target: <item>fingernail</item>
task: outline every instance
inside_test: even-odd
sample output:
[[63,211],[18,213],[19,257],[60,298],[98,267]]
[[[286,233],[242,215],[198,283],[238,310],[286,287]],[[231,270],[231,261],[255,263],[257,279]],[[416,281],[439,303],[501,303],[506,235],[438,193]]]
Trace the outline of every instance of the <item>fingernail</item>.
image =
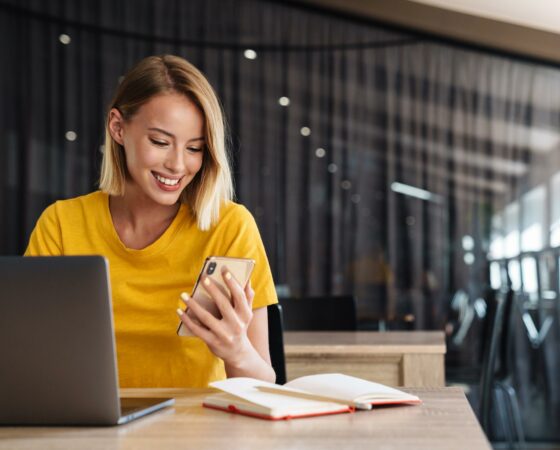
[[210,286],[210,282],[209,278],[205,278],[203,282],[204,285],[206,286]]
[[228,280],[230,280],[232,277],[231,273],[229,271],[225,273],[225,278]]
[[178,307],[176,311],[179,317],[182,317],[183,315],[183,310],[179,308]]
[[190,296],[185,292],[182,292],[180,296],[182,300],[186,303],[190,300]]

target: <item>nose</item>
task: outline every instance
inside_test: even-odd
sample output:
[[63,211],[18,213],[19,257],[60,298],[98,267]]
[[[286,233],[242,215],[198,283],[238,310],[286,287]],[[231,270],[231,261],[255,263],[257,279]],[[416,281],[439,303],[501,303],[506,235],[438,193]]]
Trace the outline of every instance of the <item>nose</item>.
[[169,152],[165,161],[164,166],[165,168],[174,173],[181,173],[184,169],[184,154],[181,148],[176,148]]

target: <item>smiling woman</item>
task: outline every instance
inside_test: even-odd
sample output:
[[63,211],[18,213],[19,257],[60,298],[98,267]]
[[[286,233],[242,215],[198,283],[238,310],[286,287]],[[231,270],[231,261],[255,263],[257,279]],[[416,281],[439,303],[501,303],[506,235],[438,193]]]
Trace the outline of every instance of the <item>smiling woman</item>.
[[[108,131],[112,140],[120,146],[117,150],[123,155],[126,164],[125,187],[124,193],[110,198],[110,206],[114,223],[118,233],[125,244],[132,248],[142,248],[161,236],[169,224],[169,220],[175,216],[180,205],[179,198],[184,189],[191,184],[203,166],[202,144],[205,140],[202,135],[204,130],[204,118],[198,107],[187,96],[176,93],[167,93],[155,96],[145,103],[130,120],[125,120],[117,108],[112,108],[109,114]],[[134,233],[131,222],[127,219],[127,210],[130,204],[137,205],[147,205],[152,211],[161,210],[163,220],[153,232],[153,236],[144,236]]]
[[[223,117],[219,102],[212,88],[201,72],[182,58],[167,55],[162,57],[148,57],[135,66],[122,81],[110,106],[106,126],[105,148],[109,150],[107,156],[103,158],[100,183],[100,188],[110,194],[122,195],[130,172],[128,157],[135,157],[144,144],[150,143],[154,146],[173,150],[167,164],[179,164],[177,149],[186,149],[190,152],[204,148],[205,163],[194,171],[194,175],[199,175],[181,183],[181,202],[190,204],[196,214],[200,229],[206,230],[217,220],[222,201],[232,199],[233,193],[230,170],[225,147],[225,134]],[[125,146],[124,138],[130,139]],[[130,152],[126,149],[133,146]]]
[[[204,118],[198,107],[186,96],[176,93],[168,93],[155,96],[145,103],[130,120],[125,120],[117,108],[112,108],[109,113],[108,130],[113,141],[122,146],[118,150],[123,154],[126,164],[125,189],[124,193],[110,198],[109,202],[115,228],[121,239],[128,247],[137,249],[146,247],[162,235],[179,209],[179,198],[184,189],[189,186],[202,168],[203,159],[202,144],[205,140],[202,135],[204,128]],[[153,212],[162,210],[162,221],[153,223],[154,227],[151,232],[142,234],[136,233],[128,213],[131,204],[150,208]]]
[[[108,110],[105,141],[99,191],[69,200],[59,201],[47,208],[40,217],[31,236],[26,256],[100,254],[109,259],[120,382],[121,387],[161,387],[206,386],[209,382],[229,376],[247,376],[273,381],[275,376],[270,364],[266,306],[277,301],[267,257],[254,219],[244,207],[232,201],[233,188],[225,144],[224,121],[217,97],[205,77],[193,66],[182,58],[166,55],[144,58],[124,77]],[[232,303],[217,300],[222,316],[221,320],[205,315],[194,299],[180,294],[192,291],[200,268],[205,258],[210,255],[244,257],[257,261],[250,284],[241,287],[227,271],[222,274],[232,293]],[[178,321],[174,312],[182,303],[183,297],[198,321],[181,312],[180,318],[195,337],[183,338],[176,335]]]

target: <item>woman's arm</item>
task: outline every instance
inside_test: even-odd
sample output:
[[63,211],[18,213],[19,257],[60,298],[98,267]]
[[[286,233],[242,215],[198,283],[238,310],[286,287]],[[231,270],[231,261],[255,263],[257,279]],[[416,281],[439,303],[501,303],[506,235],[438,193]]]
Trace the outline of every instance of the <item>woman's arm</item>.
[[252,346],[248,355],[241,355],[237,358],[232,358],[231,362],[225,364],[227,376],[231,377],[246,376],[271,382],[275,382],[276,374],[271,366],[268,342],[268,325],[267,308],[264,307],[253,310],[253,316],[247,332],[247,335]]
[[193,334],[203,339],[213,353],[225,361],[227,377],[244,376],[274,382],[276,377],[270,363],[270,357],[268,347],[268,330],[267,311],[265,307],[251,310],[254,294],[249,284],[244,291],[230,274],[226,271],[222,275],[232,295],[233,305],[229,300],[209,278],[202,279],[206,290],[213,298],[221,312],[222,318],[218,319],[197,303],[195,299],[189,299],[185,302],[201,324],[196,323],[189,315],[180,310],[178,312],[183,322]]

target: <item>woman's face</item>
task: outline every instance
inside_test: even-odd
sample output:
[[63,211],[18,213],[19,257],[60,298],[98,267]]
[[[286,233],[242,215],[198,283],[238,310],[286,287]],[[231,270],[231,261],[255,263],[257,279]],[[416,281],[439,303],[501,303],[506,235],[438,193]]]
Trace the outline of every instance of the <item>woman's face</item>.
[[175,93],[156,95],[142,106],[130,120],[125,121],[116,109],[111,111],[109,126],[113,138],[124,147],[129,177],[127,181],[127,189],[138,190],[148,198],[160,205],[173,205],[178,201],[180,194],[191,181],[202,167],[204,147],[204,118],[198,107],[188,97]]

